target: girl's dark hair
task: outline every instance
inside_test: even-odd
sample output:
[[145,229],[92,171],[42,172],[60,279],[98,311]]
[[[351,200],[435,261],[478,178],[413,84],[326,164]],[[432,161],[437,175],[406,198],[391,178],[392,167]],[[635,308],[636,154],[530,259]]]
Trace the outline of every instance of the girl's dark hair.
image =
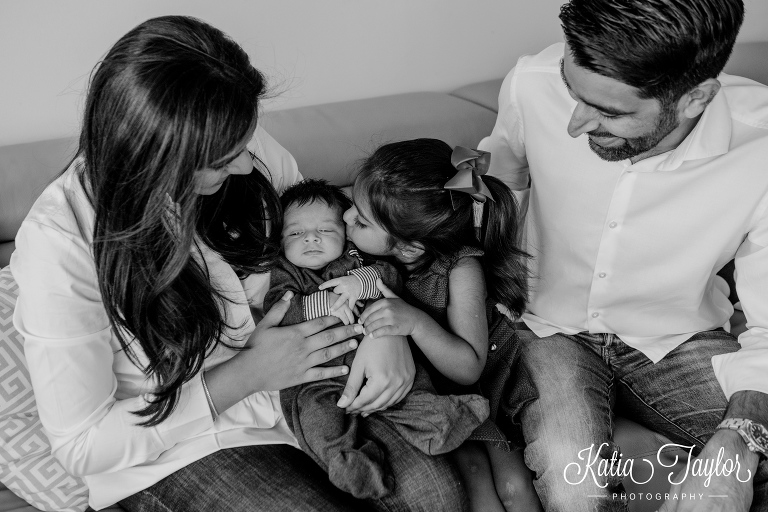
[[486,175],[482,178],[496,201],[485,201],[481,241],[477,239],[473,223],[473,200],[469,194],[444,190],[444,186],[458,171],[451,163],[452,148],[444,142],[434,139],[416,139],[387,144],[379,148],[365,160],[355,182],[354,194],[363,196],[374,219],[390,236],[390,246],[394,247],[398,242],[410,244],[419,243],[424,247],[424,254],[416,263],[415,272],[423,271],[437,258],[453,255],[461,246],[472,246],[484,249],[483,264],[489,295],[518,316],[522,314],[526,305],[528,272],[525,263],[527,255],[517,247],[518,219],[517,205],[513,194],[499,179]]
[[[202,196],[195,192],[195,171],[204,169],[240,148],[256,127],[259,101],[266,88],[262,75],[251,66],[247,54],[222,32],[195,18],[168,16],[148,20],[127,33],[111,49],[92,73],[78,150],[85,160],[79,178],[94,208],[93,250],[98,281],[106,311],[120,344],[134,364],[155,380],[156,388],[146,408],[134,412],[147,420],[140,424],[151,427],[167,419],[179,401],[181,386],[201,370],[205,356],[221,344],[231,346],[222,339],[229,325],[223,296],[212,284],[198,244],[204,243],[241,273],[267,271],[279,249],[279,232],[266,236],[269,224],[282,222],[278,196],[262,172],[230,176],[217,194]],[[130,346],[134,337],[146,356],[146,365]]]
[[560,18],[565,37],[576,64],[592,72],[612,78],[638,89],[642,97],[659,99],[663,104],[672,104],[698,84],[719,74],[727,62],[743,20],[744,8],[742,0],[571,0],[561,7]]
[[350,198],[346,196],[342,189],[335,185],[329,184],[326,180],[320,179],[305,179],[287,188],[282,194],[280,198],[282,208],[284,213],[291,205],[303,206],[320,200],[332,209],[339,211],[341,215],[352,206],[352,202]]

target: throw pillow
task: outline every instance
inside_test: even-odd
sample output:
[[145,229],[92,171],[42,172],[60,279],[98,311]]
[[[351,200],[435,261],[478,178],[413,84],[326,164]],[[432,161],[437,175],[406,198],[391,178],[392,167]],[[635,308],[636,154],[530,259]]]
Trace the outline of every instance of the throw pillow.
[[18,292],[18,288],[8,266],[0,270],[0,481],[16,494],[40,510],[50,511],[82,512],[88,507],[88,491],[84,481],[69,474],[52,455],[48,440],[43,432],[36,405],[24,354],[22,336],[14,329],[12,318]]

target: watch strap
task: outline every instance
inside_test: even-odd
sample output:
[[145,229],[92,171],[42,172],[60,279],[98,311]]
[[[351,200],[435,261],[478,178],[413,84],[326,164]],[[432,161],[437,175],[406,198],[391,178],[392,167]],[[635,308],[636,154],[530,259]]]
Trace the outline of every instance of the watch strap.
[[749,419],[741,418],[726,418],[715,428],[720,429],[728,429],[737,431],[746,443],[749,450],[759,454],[763,458],[768,457],[768,430],[762,425]]

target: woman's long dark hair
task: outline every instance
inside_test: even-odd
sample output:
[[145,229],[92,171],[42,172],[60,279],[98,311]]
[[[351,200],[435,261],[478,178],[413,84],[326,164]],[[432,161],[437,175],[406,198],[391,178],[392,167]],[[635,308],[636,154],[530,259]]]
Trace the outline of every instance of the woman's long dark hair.
[[[250,64],[247,54],[222,32],[192,17],[169,16],[147,20],[122,37],[105,56],[91,76],[79,149],[85,163],[79,178],[94,208],[93,251],[101,295],[116,336],[129,358],[157,383],[147,407],[134,413],[146,419],[141,425],[153,426],[168,418],[179,401],[181,386],[201,370],[206,355],[224,341],[224,330],[230,327],[225,312],[225,298],[213,287],[198,245],[204,243],[241,273],[267,271],[279,248],[279,228],[268,237],[269,224],[280,225],[279,199],[267,178],[257,170],[248,175],[230,176],[218,192],[208,197],[195,194],[195,171],[208,168],[241,146],[256,128],[259,100],[265,90],[264,77]],[[149,361],[143,365],[131,345],[134,337]]]
[[527,255],[517,247],[518,219],[517,205],[513,194],[500,180],[486,175],[482,178],[496,201],[486,200],[480,240],[476,236],[473,221],[473,200],[468,193],[450,192],[443,187],[458,171],[451,163],[452,148],[444,142],[434,139],[416,139],[387,144],[379,148],[365,160],[355,182],[354,195],[364,197],[374,219],[391,237],[390,243],[421,244],[424,248],[423,256],[416,262],[415,273],[423,271],[437,258],[453,255],[461,246],[472,246],[484,249],[483,266],[489,295],[518,316],[522,314],[526,305],[528,272],[525,262]]

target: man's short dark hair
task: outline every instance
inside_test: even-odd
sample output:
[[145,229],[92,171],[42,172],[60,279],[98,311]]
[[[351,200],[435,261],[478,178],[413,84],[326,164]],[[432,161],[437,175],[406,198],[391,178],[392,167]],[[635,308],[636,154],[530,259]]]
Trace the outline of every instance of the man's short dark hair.
[[614,79],[638,89],[641,97],[658,99],[663,103],[676,102],[684,94],[706,79],[716,77],[723,69],[730,55],[744,16],[743,0],[571,0],[561,7],[560,18],[565,36],[575,63],[588,70]]
[[346,196],[342,189],[338,186],[329,184],[326,180],[320,179],[305,179],[291,186],[284,191],[281,197],[281,204],[284,212],[292,205],[301,206],[319,201],[325,203],[331,208],[337,210],[341,214],[352,206],[352,202],[350,198]]

